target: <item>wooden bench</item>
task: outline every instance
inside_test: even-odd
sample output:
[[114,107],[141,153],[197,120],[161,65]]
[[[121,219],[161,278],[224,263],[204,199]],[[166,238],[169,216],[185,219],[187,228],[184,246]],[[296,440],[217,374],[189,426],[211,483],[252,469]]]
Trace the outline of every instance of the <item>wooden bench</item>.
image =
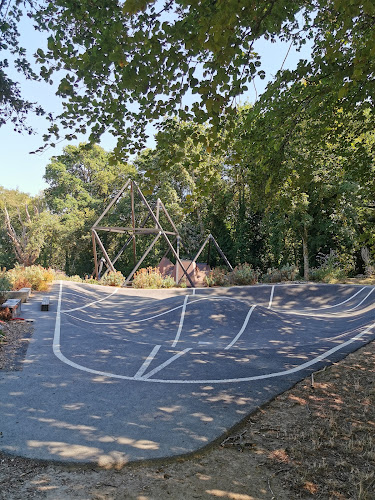
[[41,306],[41,311],[48,311],[49,309],[50,301],[50,297],[46,296],[45,295],[42,299]]
[[2,309],[9,308],[12,314],[12,317],[15,317],[16,313],[20,312],[21,310],[21,299],[7,299],[1,306]]

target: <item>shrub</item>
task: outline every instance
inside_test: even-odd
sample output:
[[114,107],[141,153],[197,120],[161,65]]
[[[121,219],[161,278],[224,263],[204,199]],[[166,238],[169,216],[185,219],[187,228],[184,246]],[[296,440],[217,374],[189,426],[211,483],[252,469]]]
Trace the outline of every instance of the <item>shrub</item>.
[[253,269],[252,266],[247,263],[243,263],[245,264],[240,264],[236,266],[230,274],[230,278],[232,283],[236,285],[250,285],[254,284],[258,282],[259,275],[259,271]]
[[204,282],[205,282],[207,286],[211,287],[212,286],[229,286],[230,282],[229,274],[228,273],[225,269],[218,267],[213,269],[212,269],[206,277],[205,275]]
[[12,285],[10,280],[5,270],[1,270],[3,271],[0,271],[0,304],[2,304],[6,299],[6,292],[10,290],[11,290]]
[[133,279],[132,286],[135,288],[150,288],[154,289],[163,287],[163,277],[160,272],[158,268],[149,267],[147,268],[143,268],[136,272]]
[[83,282],[89,284],[100,284],[96,279],[92,278],[85,278]]
[[318,253],[317,259],[320,265],[316,268],[312,268],[310,271],[310,279],[314,281],[319,281],[327,283],[341,281],[347,277],[347,273],[341,266],[338,258],[336,253],[332,249],[328,255]]
[[295,279],[299,272],[298,268],[294,265],[287,264],[279,269],[275,268],[269,268],[266,273],[262,277],[262,281],[266,283],[275,283],[285,281],[292,281]]
[[166,276],[163,278],[162,287],[165,288],[172,288],[176,286],[176,283],[172,276]]
[[121,272],[120,271],[116,271],[116,272],[111,271],[106,274],[103,277],[100,281],[100,284],[108,286],[114,286],[118,287],[122,286],[125,280],[125,279]]
[[180,281],[178,285],[177,286],[181,288],[187,288],[187,282],[186,277],[183,277]]
[[6,308],[0,309],[0,320],[3,321],[10,321],[12,318],[12,314],[9,308],[8,307],[4,307]]
[[13,290],[19,290],[23,288],[32,288],[32,286],[28,279],[24,276],[20,275],[22,276],[17,277],[14,283],[13,284]]
[[46,269],[39,265],[35,265],[27,267],[17,265],[12,269],[7,272],[8,277],[12,284],[12,290],[21,283],[25,283],[27,282],[32,289],[38,291],[47,291],[50,283],[54,280],[54,272],[50,269]]

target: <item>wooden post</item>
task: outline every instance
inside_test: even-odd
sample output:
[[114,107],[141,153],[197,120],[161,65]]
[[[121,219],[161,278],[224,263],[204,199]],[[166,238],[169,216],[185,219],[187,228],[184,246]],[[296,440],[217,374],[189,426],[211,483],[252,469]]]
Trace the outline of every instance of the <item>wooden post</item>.
[[163,233],[160,231],[154,239],[153,241],[146,251],[143,255],[142,257],[133,269],[126,279],[124,283],[124,286],[126,286],[130,281],[133,276],[142,263],[161,235]]
[[98,243],[103,253],[107,263],[111,270],[111,271],[116,272],[116,271],[108,255],[104,246],[95,230],[93,230],[96,240]]
[[[176,261],[175,271],[176,269],[175,278],[177,285],[179,282],[179,267]],[[178,234],[177,239],[177,241],[176,252],[179,259],[180,243],[180,237]]]
[[[156,218],[159,223],[159,219],[160,205],[160,200],[158,197],[156,204]],[[157,224],[155,227],[157,228]]]
[[167,242],[167,243],[175,257],[178,263],[181,267],[189,282],[192,287],[192,288],[196,288],[190,277],[185,270],[180,259],[170,241],[167,235],[160,224],[155,215],[152,211],[148,203],[140,189],[136,183],[134,182],[135,185],[143,201],[143,202],[148,209],[151,214],[151,215],[161,232],[161,233]]
[[133,248],[134,265],[136,265],[137,260],[136,257],[136,249],[135,230],[135,219],[134,200],[134,191],[133,180],[131,183],[131,210],[132,228]]
[[97,254],[96,247],[96,243],[94,231],[92,231],[92,235],[93,251],[94,256],[95,274],[97,281],[98,279],[99,274],[98,267]]
[[227,259],[225,255],[222,251],[215,239],[210,233],[210,238],[213,242],[217,250],[231,271],[233,271],[233,268]]

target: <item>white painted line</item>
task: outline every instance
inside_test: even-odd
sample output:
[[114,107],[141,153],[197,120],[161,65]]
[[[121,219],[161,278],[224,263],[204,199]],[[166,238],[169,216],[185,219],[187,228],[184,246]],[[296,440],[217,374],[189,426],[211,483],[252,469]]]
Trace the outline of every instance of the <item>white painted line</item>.
[[[366,288],[367,287],[362,287],[361,289],[351,296],[345,300],[339,303],[329,306],[323,306],[319,308],[307,308],[304,310],[301,311],[319,311],[328,309],[332,308],[337,307],[344,304],[348,302],[356,296]],[[290,310],[293,311],[295,310]]]
[[256,306],[257,305],[253,305],[248,312],[243,324],[240,330],[233,340],[223,349],[227,350],[231,348],[237,341],[240,337],[244,331],[247,325],[251,315]]
[[91,302],[82,306],[70,309],[60,311],[63,313],[70,312],[71,312],[84,309],[90,306],[101,302],[106,300],[115,294],[120,289],[116,288],[113,293],[112,293],[108,295],[103,298]]
[[68,316],[69,316],[78,321],[79,321],[91,324],[118,325],[140,323],[148,321],[159,317],[167,314],[176,310],[180,309],[184,306],[182,305],[175,307],[161,313],[141,319],[137,320],[128,319],[118,322],[114,322],[109,320],[107,321],[96,321],[98,320],[92,321],[86,320],[67,313],[68,312],[62,311],[62,312]]
[[60,344],[61,312],[62,289],[62,280],[60,280],[59,283],[60,287],[59,290],[59,294],[57,308],[55,327],[53,343],[53,350],[54,354],[58,357],[61,355]]
[[350,309],[346,310],[348,311],[351,311],[355,309],[361,305],[371,294],[374,290],[374,289],[373,287],[370,291],[361,302],[354,307]]
[[173,343],[172,342],[172,347],[175,347],[178,341],[179,340],[183,325],[185,315],[186,307],[188,299],[188,295],[186,295],[184,301],[181,314],[180,321],[177,333]]
[[161,346],[162,345],[156,345],[153,349],[140,368],[137,372],[134,377],[135,379],[139,379],[147,369],[150,364],[156,355],[159,350]]
[[177,359],[182,356],[186,353],[193,349],[191,348],[187,348],[173,356],[157,367],[152,370],[144,376],[143,375],[142,380],[147,380],[156,373],[160,371]]
[[271,292],[269,302],[268,309],[270,309],[272,304],[274,294],[275,286],[274,284],[271,289]]

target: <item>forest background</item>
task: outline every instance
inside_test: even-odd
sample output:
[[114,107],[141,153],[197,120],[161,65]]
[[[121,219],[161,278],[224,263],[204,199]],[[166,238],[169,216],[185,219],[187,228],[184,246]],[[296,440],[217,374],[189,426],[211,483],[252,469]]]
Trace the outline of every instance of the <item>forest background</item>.
[[[137,181],[151,202],[160,197],[181,232],[184,245],[183,256],[192,257],[207,234],[211,232],[232,264],[247,262],[264,273],[267,269],[296,265],[306,280],[311,276],[311,269],[328,262],[348,275],[370,270],[375,252],[375,229],[374,133],[373,120],[374,78],[373,68],[375,7],[372,2],[314,1],[287,2],[275,0],[258,5],[254,2],[129,2],[108,1],[101,8],[94,2],[61,1],[42,5],[29,1],[1,2],[3,39],[17,57],[18,69],[32,79],[60,79],[58,93],[65,101],[64,112],[57,118],[23,99],[18,84],[7,77],[7,59],[2,59],[0,87],[3,106],[0,125],[11,120],[16,130],[26,130],[28,113],[45,114],[51,124],[44,138],[47,144],[63,135],[74,142],[77,133],[89,132],[88,143],[68,146],[47,165],[45,176],[48,187],[38,197],[1,187],[0,266],[10,268],[17,262],[28,265],[38,263],[65,271],[69,275],[90,275],[94,268],[90,230],[94,222],[129,177]],[[312,61],[301,60],[295,71],[281,69],[254,105],[236,105],[235,97],[242,94],[255,76],[264,77],[260,56],[254,52],[253,42],[260,38],[279,38],[301,47],[308,40],[312,41]],[[39,29],[49,32],[48,48],[35,53],[41,74],[36,75],[18,43],[17,22],[24,11],[32,16]],[[145,127],[150,121],[159,119],[154,149],[144,149]],[[113,151],[105,152],[97,143],[108,130],[119,140]],[[118,261],[118,269],[127,274],[133,265],[132,248]],[[114,253],[122,242],[108,234],[104,243]],[[165,250],[161,244],[150,257],[150,264],[157,264]],[[184,106],[184,98],[189,92],[198,98],[191,106]],[[140,256],[148,244],[146,238],[137,245]],[[210,265],[219,265],[219,260],[212,254]],[[128,163],[129,152],[136,156]]]

